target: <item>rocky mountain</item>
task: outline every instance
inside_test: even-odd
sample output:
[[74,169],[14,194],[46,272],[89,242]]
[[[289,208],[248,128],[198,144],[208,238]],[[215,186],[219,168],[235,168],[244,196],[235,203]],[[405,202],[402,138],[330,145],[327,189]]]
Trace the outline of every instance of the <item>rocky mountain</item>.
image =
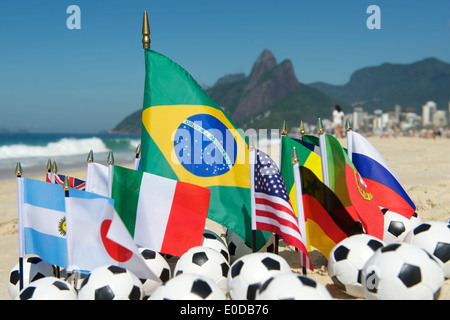
[[409,64],[399,64],[385,63],[379,66],[369,67],[361,69],[353,73],[348,83],[344,85],[332,85],[321,82],[309,84],[313,87],[324,92],[333,97],[354,106],[359,106],[363,107],[365,111],[371,112],[375,109],[390,110],[397,104],[406,107],[414,108],[417,112],[421,112],[421,108],[427,101],[432,100],[437,103],[438,108],[443,109],[447,107],[450,100],[450,64],[439,60],[435,58],[428,58],[417,62]]
[[316,122],[318,117],[329,117],[331,108],[338,100],[330,97],[320,91],[305,84],[300,83],[295,74],[291,60],[285,60],[278,64],[274,56],[270,50],[266,49],[261,54],[256,61],[249,76],[238,80],[216,85],[206,91],[210,97],[220,105],[230,116],[238,127],[247,128],[264,129],[280,128],[284,119],[293,126],[299,126],[300,120]]

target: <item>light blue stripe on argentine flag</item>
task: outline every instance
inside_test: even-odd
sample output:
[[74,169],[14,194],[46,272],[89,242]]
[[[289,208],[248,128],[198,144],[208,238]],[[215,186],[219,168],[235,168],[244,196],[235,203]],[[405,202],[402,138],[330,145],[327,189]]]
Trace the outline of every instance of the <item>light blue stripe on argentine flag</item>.
[[25,250],[25,254],[36,254],[43,260],[49,263],[65,268],[67,267],[67,256],[66,239],[62,227],[65,215],[65,195],[62,186],[32,179],[24,178],[23,185],[23,197],[24,201],[23,206],[23,231]]

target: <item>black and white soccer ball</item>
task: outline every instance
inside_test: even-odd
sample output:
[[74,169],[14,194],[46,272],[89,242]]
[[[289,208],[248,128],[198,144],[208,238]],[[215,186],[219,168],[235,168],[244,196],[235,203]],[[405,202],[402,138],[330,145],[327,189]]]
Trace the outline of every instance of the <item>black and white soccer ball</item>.
[[256,296],[256,300],[332,300],[332,298],[325,286],[306,276],[293,273],[278,273],[267,280],[263,283],[257,292]]
[[[33,281],[46,277],[50,276],[54,276],[54,266],[44,261],[37,256],[29,256],[23,258],[23,287],[25,287]],[[8,291],[10,298],[13,299],[19,294],[20,288],[20,283],[19,285],[20,278],[19,267],[19,263],[18,263],[12,267],[9,274]]]
[[210,248],[201,246],[197,246],[190,249],[181,256],[176,265],[174,271],[174,275],[178,275],[182,273],[189,273],[200,274],[213,280],[225,293],[228,291],[227,284],[227,277],[230,266],[225,257],[219,252]]
[[450,225],[444,222],[438,221],[428,221],[430,222],[425,222],[415,228],[409,232],[404,241],[420,247],[428,252],[428,253],[433,255],[440,264],[443,269],[446,278],[450,278]]
[[163,283],[169,280],[172,276],[171,269],[168,263],[163,256],[159,253],[155,251],[148,248],[140,247],[139,251],[143,257],[146,264],[149,268],[160,280],[160,282],[153,279],[140,279],[142,283],[144,292],[144,299],[148,299],[149,296]]
[[32,282],[27,286],[22,289],[19,294],[14,300],[77,300],[77,293],[73,286],[67,282],[52,276],[41,278]]
[[228,282],[228,287],[230,298],[234,300],[254,300],[256,296],[256,292],[264,281],[278,273],[282,272],[287,273],[291,273],[292,271],[286,260],[280,256],[272,253],[253,253],[245,255],[237,260],[232,264],[227,276]]
[[383,241],[387,244],[399,242],[403,241],[409,231],[410,231],[422,223],[421,218],[415,212],[410,219],[408,219],[402,215],[387,209],[382,209],[384,216],[384,230]]
[[150,296],[149,300],[226,300],[226,296],[222,289],[211,279],[199,274],[184,273],[175,276],[165,283],[156,289],[154,293]]
[[[237,260],[245,255],[253,253],[252,246],[247,244],[243,239],[231,230],[227,229],[226,234],[226,240],[228,249],[230,256],[230,262],[231,264]],[[275,249],[275,238],[273,234],[266,243],[258,252],[265,252],[274,253]]]
[[208,247],[213,249],[221,253],[230,264],[230,256],[227,245],[221,237],[214,232],[210,230],[205,228],[203,234],[201,246]]
[[122,267],[111,265],[107,265],[95,269],[90,272],[82,282],[78,295],[79,300],[142,300],[144,296],[144,292],[142,284],[138,277],[128,270]]
[[366,299],[377,300],[433,300],[438,298],[445,278],[442,268],[434,258],[424,250],[419,247],[406,243],[392,243],[376,251],[372,257],[367,262],[363,270],[363,286]]
[[335,246],[330,253],[328,261],[328,273],[335,285],[348,294],[355,297],[364,298],[364,293],[362,283],[362,271],[366,262],[375,252],[377,250],[385,245],[382,241],[375,237],[367,234],[357,234],[344,239]]

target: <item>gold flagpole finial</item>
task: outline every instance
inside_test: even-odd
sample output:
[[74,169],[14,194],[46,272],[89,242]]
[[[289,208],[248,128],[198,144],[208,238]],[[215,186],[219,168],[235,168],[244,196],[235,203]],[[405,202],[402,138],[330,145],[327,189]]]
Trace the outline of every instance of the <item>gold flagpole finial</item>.
[[305,130],[304,125],[302,120],[300,123],[300,134],[303,135],[305,134]]
[[144,16],[143,20],[142,33],[143,39],[142,37],[143,48],[146,49],[150,49],[150,42],[151,44],[150,35],[150,31],[148,18],[147,11],[144,11]]
[[94,162],[93,150],[90,150],[87,158],[87,163],[90,163]]
[[320,134],[324,134],[325,132],[324,127],[323,129],[323,125],[321,119],[321,118],[318,119],[317,128],[317,133]]
[[280,131],[280,135],[285,136],[287,136],[287,125],[285,120],[284,119],[282,129]]
[[352,130],[352,126],[351,122],[347,117],[346,122],[346,131],[350,131]]
[[295,147],[293,147],[291,158],[291,163],[294,164],[299,163],[300,161],[298,154]]
[[141,153],[141,144],[138,144],[138,145],[135,152],[136,156],[136,159]]
[[107,158],[107,164],[109,164],[113,165],[114,163],[114,158],[112,150],[110,150]]
[[22,167],[20,163],[21,162],[17,162],[15,169],[15,173],[16,177],[21,177],[23,173]]
[[255,149],[253,140],[253,136],[251,135],[249,135],[249,140],[248,145],[249,151],[253,151]]
[[53,161],[52,168],[52,173],[56,174],[58,172],[56,162],[57,161]]
[[71,187],[70,185],[68,176],[66,175],[64,179],[63,190],[65,191],[69,191]]
[[52,168],[52,164],[51,159],[48,159],[46,167],[47,168],[47,172],[51,172]]

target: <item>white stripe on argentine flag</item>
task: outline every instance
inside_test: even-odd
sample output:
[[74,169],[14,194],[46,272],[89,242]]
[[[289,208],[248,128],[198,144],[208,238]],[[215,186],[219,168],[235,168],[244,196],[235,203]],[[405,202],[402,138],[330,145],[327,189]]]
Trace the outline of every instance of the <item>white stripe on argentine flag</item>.
[[67,265],[67,254],[65,233],[63,224],[65,215],[65,195],[62,186],[32,179],[24,178],[23,183],[23,237],[25,254],[35,254],[41,257],[46,262],[65,268]]

